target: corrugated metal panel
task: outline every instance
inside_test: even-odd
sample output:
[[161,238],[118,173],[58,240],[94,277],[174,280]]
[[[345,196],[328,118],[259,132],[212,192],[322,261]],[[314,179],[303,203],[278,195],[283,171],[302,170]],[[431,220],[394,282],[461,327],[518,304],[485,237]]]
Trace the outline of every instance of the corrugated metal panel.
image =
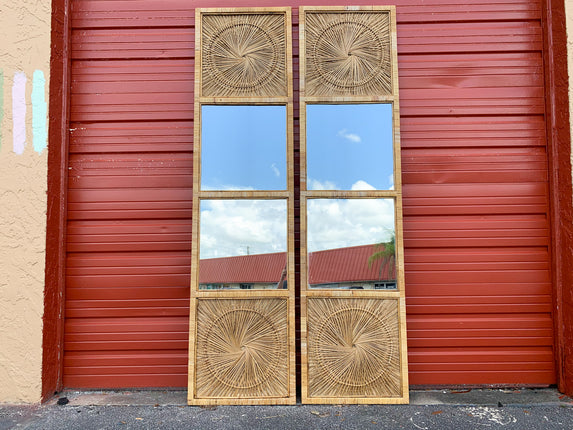
[[[456,0],[397,0],[404,205],[404,223],[410,384],[550,384],[555,382],[548,245],[549,233],[542,51],[541,1],[487,0],[460,2]],[[236,1],[134,0],[72,0],[72,92],[64,385],[71,387],[113,387],[186,386],[193,116],[194,7],[237,7]],[[251,1],[241,6],[299,6],[299,2]],[[294,54],[298,55],[298,11],[293,8]],[[298,108],[295,102],[295,133],[298,133]],[[339,0],[324,4],[346,4]]]
[[[112,43],[109,49],[118,57],[108,57],[107,51],[103,51],[102,43],[97,42],[88,50],[93,56],[92,61],[74,61],[72,67],[71,107],[70,118],[72,122],[115,121],[140,121],[144,120],[192,121],[193,113],[193,79],[191,55],[193,50],[187,52],[169,51],[154,52],[143,50],[131,61],[106,60],[109,58],[124,58],[134,56],[132,52],[124,50],[122,43]],[[88,42],[93,36],[89,33],[83,33],[77,37]],[[159,43],[167,47],[171,46],[171,42],[167,40]],[[133,40],[125,42],[129,46],[138,46]],[[194,36],[188,32],[183,38],[188,40]],[[188,58],[186,60],[178,58],[167,59],[171,56]],[[153,61],[138,58],[156,57]],[[78,59],[83,57],[75,57],[76,52],[72,50],[72,57]],[[162,34],[158,33],[157,37],[160,41]]]

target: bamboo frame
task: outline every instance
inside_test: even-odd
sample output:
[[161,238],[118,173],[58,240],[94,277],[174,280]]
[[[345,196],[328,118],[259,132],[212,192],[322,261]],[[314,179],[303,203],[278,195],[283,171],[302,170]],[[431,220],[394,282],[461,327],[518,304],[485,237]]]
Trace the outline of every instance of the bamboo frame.
[[[292,56],[292,46],[291,13],[290,8],[226,8],[198,9],[196,11],[195,103],[194,156],[192,243],[189,351],[189,367],[188,401],[189,405],[223,405],[234,404],[253,405],[292,404],[296,402],[295,322],[294,269],[294,178]],[[219,396],[197,395],[197,343],[200,338],[198,316],[198,306],[208,300],[212,303],[244,303],[247,307],[259,302],[272,301],[277,299],[286,300],[286,334],[284,339],[287,375],[286,391],[281,394],[245,395],[239,393],[235,396],[227,394]],[[208,291],[199,289],[200,209],[200,201],[213,199],[232,200],[287,200],[287,290],[252,290]],[[201,109],[203,105],[282,105],[286,107],[286,132],[287,190],[229,191],[201,190]],[[203,96],[202,91],[203,74],[202,17],[211,15],[235,16],[240,22],[240,15],[275,15],[282,16],[284,20],[284,62],[286,94],[256,95],[251,94],[213,95]]]
[[[400,145],[399,101],[398,84],[396,23],[395,6],[357,6],[355,7],[300,7],[299,12],[300,26],[300,70],[301,176],[301,270],[301,323],[302,403],[350,404],[397,404],[409,402],[404,279],[402,193]],[[374,394],[340,396],[314,395],[310,391],[311,382],[309,372],[309,344],[312,340],[313,333],[309,333],[309,305],[315,299],[337,300],[336,303],[347,304],[352,308],[354,303],[365,303],[362,299],[379,299],[383,301],[395,301],[398,311],[397,331],[398,341],[398,363],[400,384],[399,393],[391,393],[385,396],[378,396]],[[308,199],[327,199],[362,199],[385,198],[394,200],[395,222],[397,291],[340,290],[336,291],[330,290],[308,289],[307,214]],[[349,190],[307,190],[306,141],[306,105],[311,104],[357,104],[361,103],[392,103],[393,124],[394,190],[353,191]],[[390,46],[391,94],[366,95],[362,94],[339,94],[339,90],[323,95],[306,96],[307,88],[307,32],[306,27],[307,13],[337,13],[346,14],[351,12],[382,14],[388,14],[390,22]]]

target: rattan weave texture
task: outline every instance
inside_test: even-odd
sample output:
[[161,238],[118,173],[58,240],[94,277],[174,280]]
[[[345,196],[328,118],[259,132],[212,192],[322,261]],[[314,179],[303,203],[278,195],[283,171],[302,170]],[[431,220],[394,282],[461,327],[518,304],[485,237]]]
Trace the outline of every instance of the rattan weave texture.
[[393,299],[351,298],[308,298],[309,397],[392,397],[401,395],[398,301]]
[[360,95],[371,96],[392,94],[392,88],[390,50],[390,24],[388,12],[371,12],[331,13],[319,12],[321,13],[306,13],[306,96]]
[[198,299],[197,320],[196,394],[198,398],[241,398],[264,397],[284,397],[288,396],[287,317],[287,300],[278,298],[266,299]]
[[240,13],[242,14],[224,14],[204,15],[202,23],[202,96],[233,97],[274,96],[287,96],[286,75],[286,43],[284,14]]

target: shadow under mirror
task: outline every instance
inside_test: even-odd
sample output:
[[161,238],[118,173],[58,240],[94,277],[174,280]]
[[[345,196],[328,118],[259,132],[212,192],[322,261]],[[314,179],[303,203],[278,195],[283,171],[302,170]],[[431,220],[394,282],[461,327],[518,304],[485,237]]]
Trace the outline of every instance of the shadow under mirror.
[[307,242],[308,264],[308,286],[314,289],[397,290],[396,271],[394,199],[308,199],[307,204]]
[[307,189],[312,190],[388,190],[394,187],[393,137],[392,118],[392,103],[380,104],[307,104],[306,110]]
[[201,111],[201,190],[286,190],[287,178],[286,162],[287,152],[286,106],[220,105],[203,105]]
[[240,289],[287,289],[287,200],[203,200],[200,204],[200,235],[199,288],[203,290]]

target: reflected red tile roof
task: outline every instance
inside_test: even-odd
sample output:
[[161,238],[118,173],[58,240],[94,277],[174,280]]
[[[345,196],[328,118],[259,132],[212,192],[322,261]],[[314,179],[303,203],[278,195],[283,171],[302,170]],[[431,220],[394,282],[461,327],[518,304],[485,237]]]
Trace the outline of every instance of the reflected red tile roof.
[[[362,245],[314,252],[309,255],[309,284],[316,284],[381,280],[389,280],[396,279],[395,264],[387,258],[375,261],[369,269],[368,260],[371,255],[379,249],[371,245]],[[199,283],[275,283],[280,281],[281,274],[286,265],[286,252],[206,259],[201,259],[200,264]]]
[[199,284],[212,283],[276,283],[280,281],[281,275],[286,265],[286,252],[277,253],[260,254],[219,258],[205,259],[200,260],[199,280]]
[[[309,284],[317,284],[382,280],[390,280],[395,279],[395,265],[388,258],[376,260],[369,268],[368,263],[368,259],[376,252],[381,250],[373,245],[364,245],[360,246],[341,248],[315,252],[309,254]],[[382,263],[382,271],[379,270]]]

